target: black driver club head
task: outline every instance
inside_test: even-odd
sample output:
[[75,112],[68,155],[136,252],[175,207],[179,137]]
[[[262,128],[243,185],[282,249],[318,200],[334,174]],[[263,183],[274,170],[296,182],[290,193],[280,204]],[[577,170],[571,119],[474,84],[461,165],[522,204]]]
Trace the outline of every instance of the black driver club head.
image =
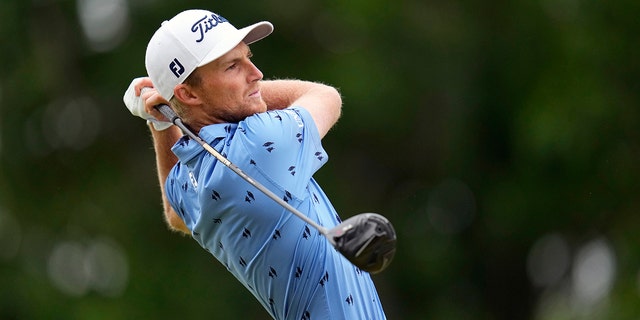
[[327,232],[327,236],[333,243],[335,248],[352,263],[359,268],[372,274],[378,273],[384,270],[391,262],[395,254],[396,248],[396,233],[391,223],[384,216],[374,213],[362,213],[349,218]]

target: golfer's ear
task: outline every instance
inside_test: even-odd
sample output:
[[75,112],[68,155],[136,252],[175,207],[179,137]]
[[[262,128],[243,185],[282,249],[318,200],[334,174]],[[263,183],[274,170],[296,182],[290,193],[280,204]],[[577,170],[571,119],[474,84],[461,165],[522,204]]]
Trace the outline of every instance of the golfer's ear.
[[182,103],[188,105],[196,105],[201,102],[199,97],[193,90],[189,85],[183,83],[178,85],[174,89],[174,96]]

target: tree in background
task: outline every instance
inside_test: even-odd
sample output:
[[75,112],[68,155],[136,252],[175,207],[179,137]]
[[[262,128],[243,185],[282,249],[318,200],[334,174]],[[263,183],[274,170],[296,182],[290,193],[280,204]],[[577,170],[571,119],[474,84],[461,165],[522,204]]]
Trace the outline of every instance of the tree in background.
[[0,2],[0,59],[4,61],[0,79],[0,282],[0,319],[86,319],[167,318],[263,319],[265,314],[216,261],[210,258],[186,238],[169,233],[163,225],[149,134],[125,109],[120,98],[132,78],[143,74],[145,45],[159,22],[190,6],[222,11],[238,25],[260,19],[272,21],[277,29],[269,40],[251,47],[267,78],[293,77],[327,82],[342,89],[345,113],[326,144],[332,158],[319,175],[339,212],[380,212],[394,221],[399,237],[398,253],[390,269],[374,277],[390,319],[637,319],[638,314],[640,252],[637,246],[639,158],[639,5],[636,1],[524,1],[488,4],[465,1],[299,1],[227,2],[216,4],[195,0],[179,2],[107,0],[49,1],[6,1]]

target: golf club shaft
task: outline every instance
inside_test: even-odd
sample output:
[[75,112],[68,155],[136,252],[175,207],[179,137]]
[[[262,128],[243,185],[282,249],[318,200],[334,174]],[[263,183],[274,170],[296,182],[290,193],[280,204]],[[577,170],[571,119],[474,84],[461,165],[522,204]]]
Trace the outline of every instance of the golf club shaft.
[[[238,167],[202,139],[184,124],[181,119],[168,105],[162,104],[154,107],[159,111],[169,120],[183,131],[188,136],[199,144],[219,161],[250,184],[283,207],[316,229],[326,237],[328,238],[328,229],[318,224],[298,210],[283,200],[271,191],[245,173]],[[333,243],[333,239],[328,240]]]

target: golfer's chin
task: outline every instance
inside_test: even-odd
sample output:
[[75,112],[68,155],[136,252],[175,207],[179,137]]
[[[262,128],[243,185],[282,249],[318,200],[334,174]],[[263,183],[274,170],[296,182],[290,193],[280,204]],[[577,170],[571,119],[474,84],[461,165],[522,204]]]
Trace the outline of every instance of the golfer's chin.
[[233,115],[228,115],[225,120],[228,122],[236,123],[243,120],[248,117],[259,113],[263,113],[267,111],[267,107],[265,102],[261,100],[261,103],[253,103],[245,106],[240,113],[237,113]]
[[252,102],[251,100],[250,107],[251,105],[250,109],[253,111],[252,114],[261,113],[266,112],[268,109],[266,104],[262,98],[254,98]]

